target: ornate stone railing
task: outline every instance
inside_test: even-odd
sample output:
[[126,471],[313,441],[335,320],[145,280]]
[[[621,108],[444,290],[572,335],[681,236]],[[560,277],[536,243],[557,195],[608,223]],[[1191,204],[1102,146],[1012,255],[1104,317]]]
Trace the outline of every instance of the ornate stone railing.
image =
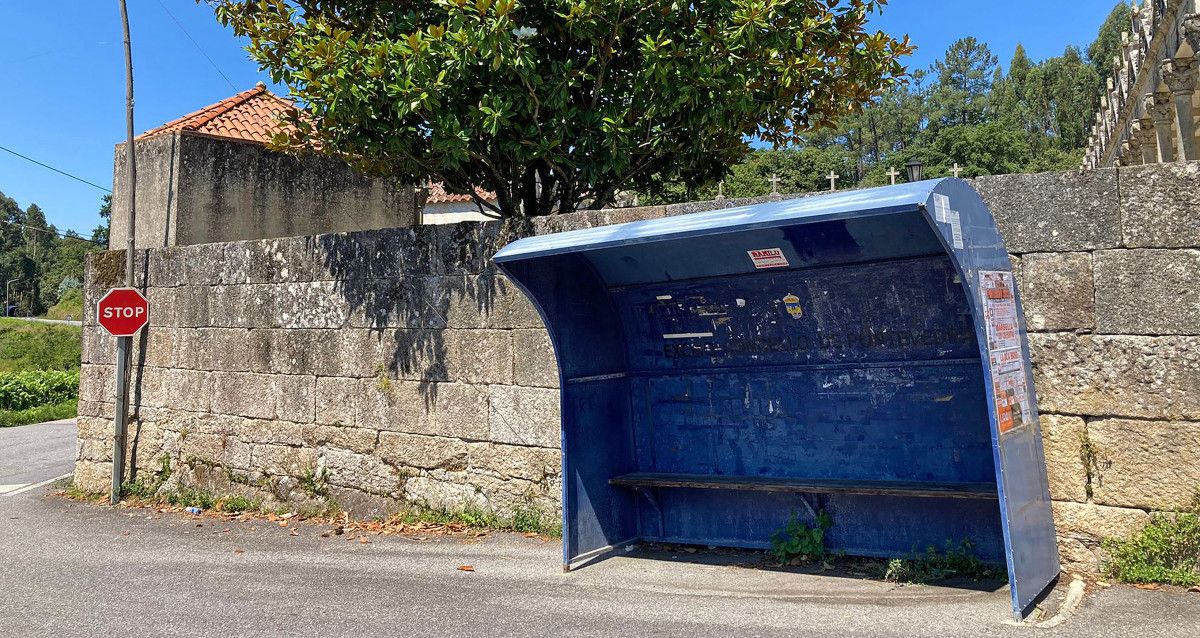
[[1200,159],[1199,145],[1196,138],[1197,96],[1197,76],[1200,71],[1200,13],[1196,12],[1198,0],[1147,0],[1141,5],[1134,4],[1129,31],[1122,34],[1122,55],[1113,59],[1113,71],[1093,127],[1083,165],[1084,169],[1115,166]]

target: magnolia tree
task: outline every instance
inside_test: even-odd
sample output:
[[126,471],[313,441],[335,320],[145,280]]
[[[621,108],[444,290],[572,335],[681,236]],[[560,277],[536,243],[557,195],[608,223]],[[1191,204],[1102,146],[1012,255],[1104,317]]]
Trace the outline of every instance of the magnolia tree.
[[[716,180],[747,153],[752,137],[780,146],[853,110],[899,81],[905,72],[900,60],[912,50],[909,42],[867,29],[866,22],[887,0],[211,0],[219,20],[250,40],[250,55],[306,108],[274,142],[276,148],[308,149],[343,158],[361,170],[402,180],[443,182],[449,191],[471,195],[482,210],[500,216],[539,215],[606,206],[621,189],[651,190],[668,183],[696,186]],[[475,195],[476,185],[496,193],[494,204]]]

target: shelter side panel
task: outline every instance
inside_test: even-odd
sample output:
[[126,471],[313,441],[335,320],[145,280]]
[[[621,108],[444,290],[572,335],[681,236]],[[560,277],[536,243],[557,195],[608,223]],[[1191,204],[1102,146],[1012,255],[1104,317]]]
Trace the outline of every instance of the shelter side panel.
[[635,496],[633,492],[608,485],[608,481],[613,475],[634,471],[636,464],[629,417],[629,380],[620,378],[569,385],[563,389],[563,439],[565,504],[564,534],[568,561],[582,554],[627,541],[638,536]]

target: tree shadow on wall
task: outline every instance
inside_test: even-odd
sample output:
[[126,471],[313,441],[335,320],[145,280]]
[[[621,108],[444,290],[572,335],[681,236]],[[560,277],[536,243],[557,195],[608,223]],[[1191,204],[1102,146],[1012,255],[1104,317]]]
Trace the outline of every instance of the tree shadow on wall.
[[507,317],[504,306],[505,295],[519,294],[490,261],[496,250],[515,239],[533,234],[533,224],[528,220],[511,220],[503,222],[466,222],[457,224],[354,232],[305,238],[307,257],[318,259],[335,281],[335,289],[349,306],[351,328],[367,328],[378,337],[382,352],[380,376],[418,381],[427,406],[435,400],[438,382],[458,380],[459,371],[450,359],[458,338],[460,347],[470,347],[469,333],[459,333],[457,329],[507,327]]

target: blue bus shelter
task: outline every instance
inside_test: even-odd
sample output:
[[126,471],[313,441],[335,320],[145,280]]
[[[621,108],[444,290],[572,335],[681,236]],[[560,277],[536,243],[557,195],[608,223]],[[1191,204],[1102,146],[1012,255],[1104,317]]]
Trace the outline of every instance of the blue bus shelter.
[[966,182],[950,179],[846,192],[527,238],[504,247],[493,260],[535,302],[551,335],[561,373],[564,569],[638,540],[764,549],[791,517],[831,516],[826,546],[854,556],[900,556],[967,539],[981,560],[1007,564],[1014,612],[1020,617],[1057,576],[1059,565],[1023,316],[1005,245],[984,202]]

